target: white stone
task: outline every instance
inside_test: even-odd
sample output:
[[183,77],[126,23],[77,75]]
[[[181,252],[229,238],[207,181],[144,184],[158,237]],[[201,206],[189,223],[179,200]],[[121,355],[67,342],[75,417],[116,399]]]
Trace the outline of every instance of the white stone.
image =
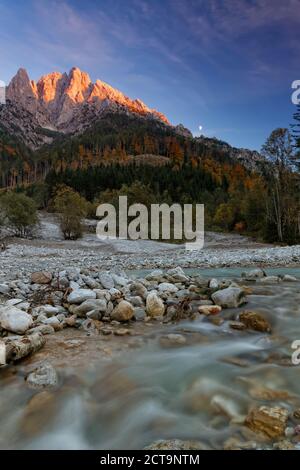
[[148,315],[148,316],[153,317],[161,316],[164,314],[165,308],[164,304],[161,298],[159,297],[158,296],[156,292],[150,292],[147,297],[146,302],[146,311]]
[[107,272],[103,272],[99,273],[98,277],[102,285],[105,289],[109,289],[114,288],[115,284],[112,276]]
[[160,292],[165,292],[174,293],[178,291],[178,289],[175,285],[170,283],[165,282],[160,284],[158,288]]
[[218,291],[213,294],[212,295],[212,299],[216,305],[218,305],[225,308],[236,308],[245,303],[246,301],[244,293],[242,289],[235,287],[229,287],[229,288],[221,290]]
[[13,306],[8,306],[0,310],[0,324],[2,328],[11,332],[19,334],[24,334],[32,325],[33,321],[31,316],[22,310],[17,308]]
[[72,292],[68,295],[67,301],[71,304],[79,304],[87,300],[92,299],[96,299],[96,293],[93,291],[89,289],[77,289]]

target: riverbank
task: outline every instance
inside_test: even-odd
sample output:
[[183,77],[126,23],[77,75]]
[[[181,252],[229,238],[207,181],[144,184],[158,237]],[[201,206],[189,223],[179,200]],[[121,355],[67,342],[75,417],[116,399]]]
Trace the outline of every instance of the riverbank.
[[13,278],[18,274],[29,274],[34,271],[49,270],[62,270],[66,266],[83,267],[109,270],[113,268],[126,270],[139,269],[166,269],[178,266],[186,268],[252,267],[250,266],[278,267],[300,266],[300,246],[283,247],[263,245],[254,242],[245,237],[234,235],[208,234],[204,249],[199,251],[187,251],[182,246],[148,241],[132,241],[128,240],[100,241],[93,235],[86,235],[82,240],[65,242],[60,240],[39,239],[29,240],[9,239],[8,248],[0,253],[0,279]]

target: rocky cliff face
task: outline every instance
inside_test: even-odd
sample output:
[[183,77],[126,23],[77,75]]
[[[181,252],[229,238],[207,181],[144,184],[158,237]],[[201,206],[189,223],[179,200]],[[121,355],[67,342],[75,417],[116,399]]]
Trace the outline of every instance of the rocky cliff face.
[[65,133],[77,133],[89,126],[90,119],[94,120],[106,110],[133,113],[151,119],[156,119],[169,126],[169,122],[164,115],[148,107],[140,99],[133,100],[104,82],[98,80],[93,84],[88,74],[77,68],[72,68],[70,72],[62,74],[57,72],[51,73],[40,78],[37,83],[30,79],[25,69],[21,68],[7,87],[7,100],[12,104],[22,108],[32,114],[37,123],[42,127]]

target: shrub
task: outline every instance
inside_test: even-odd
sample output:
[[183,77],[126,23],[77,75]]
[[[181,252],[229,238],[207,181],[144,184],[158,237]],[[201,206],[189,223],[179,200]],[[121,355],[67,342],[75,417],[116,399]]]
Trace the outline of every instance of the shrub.
[[0,203],[1,213],[0,218],[3,219],[4,224],[11,228],[14,232],[16,236],[23,237],[29,236],[32,232],[38,221],[37,210],[35,202],[23,193],[7,192],[0,199]]
[[87,201],[72,189],[66,186],[60,186],[56,192],[53,203],[55,211],[59,213],[60,223],[60,227],[65,239],[68,240],[74,240],[81,237],[83,232],[82,219],[87,215]]
[[214,223],[223,229],[230,230],[234,224],[234,220],[235,216],[234,211],[230,204],[224,203],[220,204],[215,214],[214,221]]

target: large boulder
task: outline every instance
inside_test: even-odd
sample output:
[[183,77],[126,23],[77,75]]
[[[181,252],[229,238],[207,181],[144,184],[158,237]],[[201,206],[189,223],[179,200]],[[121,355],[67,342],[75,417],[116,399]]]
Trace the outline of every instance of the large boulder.
[[18,334],[24,334],[27,330],[31,328],[33,321],[32,317],[24,311],[13,306],[8,306],[0,309],[0,324],[2,328],[8,331]]
[[96,299],[96,294],[93,290],[87,289],[76,289],[70,293],[67,299],[68,303],[73,304],[80,304],[87,300],[94,299]]
[[124,300],[122,300],[115,308],[111,314],[111,318],[114,320],[120,321],[121,322],[130,320],[134,315],[134,307],[128,302]]
[[216,305],[218,305],[224,308],[236,308],[242,305],[246,302],[244,291],[238,287],[229,287],[218,291],[212,294],[212,299]]
[[52,279],[52,273],[47,271],[41,271],[37,272],[33,272],[31,275],[31,282],[35,284],[47,284],[51,283]]
[[158,296],[156,292],[150,292],[147,297],[146,302],[146,311],[148,316],[152,317],[156,317],[164,315],[165,307],[163,302],[161,298],[159,297]]

